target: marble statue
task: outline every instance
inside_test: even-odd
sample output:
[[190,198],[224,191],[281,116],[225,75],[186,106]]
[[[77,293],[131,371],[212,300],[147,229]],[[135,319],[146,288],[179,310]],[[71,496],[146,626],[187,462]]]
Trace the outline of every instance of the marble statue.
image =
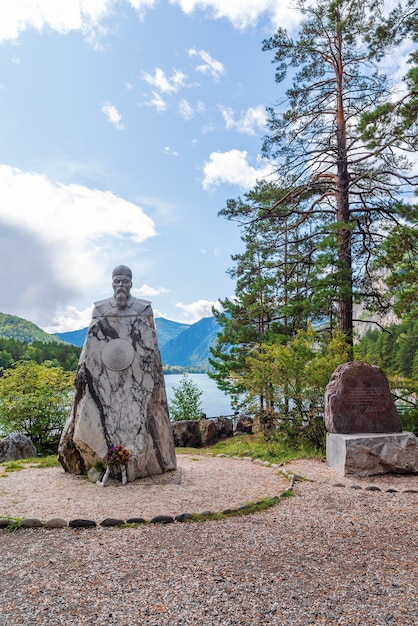
[[[134,297],[130,293],[132,285],[132,273],[129,267],[120,264],[112,272],[113,297],[95,303],[92,318],[79,360],[75,384],[75,396],[71,411],[61,437],[58,453],[60,462],[66,471],[76,474],[83,474],[99,463],[103,464],[114,478],[126,477],[123,482],[176,470],[176,461],[172,431],[170,422],[162,367],[151,303]],[[119,463],[112,463],[111,450],[118,448],[128,451],[126,465],[121,468]]]

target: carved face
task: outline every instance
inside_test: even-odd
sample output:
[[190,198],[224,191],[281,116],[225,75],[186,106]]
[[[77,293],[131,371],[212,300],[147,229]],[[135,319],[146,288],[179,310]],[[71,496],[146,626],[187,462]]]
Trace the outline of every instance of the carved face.
[[130,295],[130,290],[132,286],[132,282],[127,276],[123,275],[117,275],[113,277],[112,284],[116,301],[118,307],[122,307],[126,306]]

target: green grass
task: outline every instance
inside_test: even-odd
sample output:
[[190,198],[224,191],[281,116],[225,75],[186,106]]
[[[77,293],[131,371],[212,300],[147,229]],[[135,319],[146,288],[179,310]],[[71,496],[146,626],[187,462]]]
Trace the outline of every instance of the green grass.
[[4,472],[0,474],[1,477],[4,477],[13,472],[23,470],[29,468],[29,467],[42,469],[52,467],[60,467],[60,463],[55,455],[49,455],[42,457],[32,457],[24,459],[15,460],[7,461],[0,463],[0,467],[4,467]]
[[230,438],[224,439],[211,446],[200,448],[176,448],[176,453],[199,454],[208,454],[212,455],[225,454],[229,456],[248,457],[261,459],[261,460],[279,464],[303,458],[313,458],[324,459],[324,453],[313,446],[299,444],[292,446],[280,439],[266,439],[262,433],[258,433],[251,435],[243,435]]
[[22,527],[22,525],[24,518],[13,518],[0,516],[1,519],[6,519],[10,522],[8,526],[3,529],[5,533],[11,533],[17,530]]
[[283,499],[293,496],[294,494],[293,490],[289,489],[278,496],[274,496],[265,498],[256,502],[250,502],[238,508],[231,509],[220,512],[193,513],[192,519],[188,522],[198,522],[210,520],[218,520],[232,517],[236,517],[251,514],[258,512],[263,511],[276,505]]

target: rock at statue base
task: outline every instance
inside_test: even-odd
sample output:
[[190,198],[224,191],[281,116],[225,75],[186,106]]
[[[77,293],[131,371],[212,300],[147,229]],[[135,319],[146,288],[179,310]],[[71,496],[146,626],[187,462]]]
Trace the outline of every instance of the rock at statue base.
[[392,396],[390,392],[388,380],[380,368],[361,361],[353,361],[340,365],[334,372],[326,388],[325,395],[325,425],[328,433],[393,433],[402,432],[401,421]]
[[[66,471],[76,474],[83,474],[98,463],[107,466],[109,450],[114,446],[121,446],[130,451],[127,472],[128,481],[164,473],[176,469],[175,449],[168,409],[163,371],[152,310],[149,302],[130,297],[129,267],[118,265],[113,274],[114,298],[97,302],[80,357],[75,384],[75,399],[61,438],[58,452],[59,460]],[[120,285],[127,292],[124,307],[117,303],[116,298]],[[121,479],[121,470],[119,464],[111,465],[111,477]]]
[[402,433],[339,434],[328,433],[326,446],[327,464],[342,475],[352,474],[362,477],[391,473],[398,473],[403,474],[418,473],[418,439],[413,433],[406,432]]

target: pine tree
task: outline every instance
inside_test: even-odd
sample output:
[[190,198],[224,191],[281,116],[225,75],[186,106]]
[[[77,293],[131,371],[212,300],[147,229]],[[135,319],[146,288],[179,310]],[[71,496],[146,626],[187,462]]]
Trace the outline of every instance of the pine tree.
[[291,72],[292,86],[286,91],[286,100],[269,109],[269,135],[264,142],[264,153],[275,160],[278,184],[282,190],[281,196],[268,212],[269,217],[280,216],[284,205],[290,207],[299,224],[304,224],[304,238],[310,242],[317,273],[316,300],[322,307],[331,294],[340,329],[352,345],[353,339],[353,298],[384,307],[389,306],[376,286],[373,262],[379,252],[384,236],[382,229],[385,224],[397,222],[397,196],[416,181],[409,173],[408,164],[395,152],[366,148],[357,122],[363,113],[386,101],[389,93],[387,82],[376,62],[371,60],[365,41],[366,36],[379,25],[381,2],[372,0],[339,0],[315,4],[301,0],[296,5],[304,18],[295,41],[281,27],[272,38],[264,42],[264,50],[275,52],[276,82],[282,82]]

